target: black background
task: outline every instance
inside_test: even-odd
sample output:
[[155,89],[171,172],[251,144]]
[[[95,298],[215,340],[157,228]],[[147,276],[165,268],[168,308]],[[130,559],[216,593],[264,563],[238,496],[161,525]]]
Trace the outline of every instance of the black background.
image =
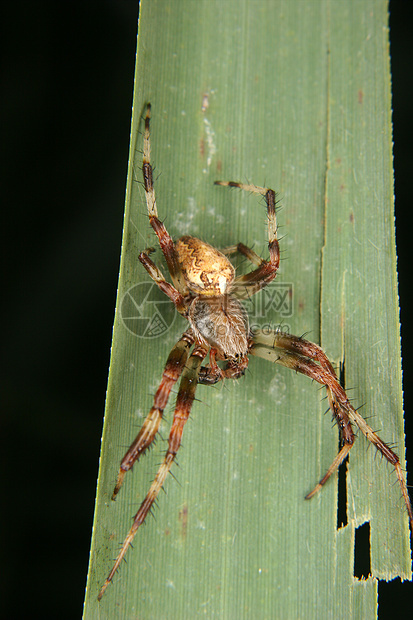
[[[1,607],[5,618],[39,614],[43,617],[75,618],[81,614],[86,578],[119,261],[128,153],[136,41],[137,7],[136,0],[103,0],[99,2],[49,2],[9,2],[2,10],[2,118],[1,133],[3,293],[2,311],[3,351],[1,356],[2,520]],[[393,0],[390,7],[393,86],[397,236],[399,262],[405,399],[411,472],[413,431],[411,401],[412,364],[408,356],[412,346],[409,244],[412,227],[411,187],[412,167],[412,2]],[[413,596],[413,585],[396,582],[380,585],[380,618],[407,610]]]

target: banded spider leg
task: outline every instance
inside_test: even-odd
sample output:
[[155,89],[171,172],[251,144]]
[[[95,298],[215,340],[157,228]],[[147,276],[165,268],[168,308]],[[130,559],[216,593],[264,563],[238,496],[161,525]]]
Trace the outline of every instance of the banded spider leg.
[[395,469],[396,474],[409,517],[411,530],[413,531],[413,512],[405,480],[405,476],[401,466],[399,458],[389,446],[385,444],[350,403],[345,391],[340,384],[332,366],[322,349],[313,343],[300,338],[274,330],[270,333],[265,333],[258,331],[254,333],[250,353],[292,369],[305,375],[325,386],[331,411],[338,424],[341,434],[343,445],[327,472],[311,492],[306,495],[306,499],[313,497],[322,487],[345,459],[354,444],[354,435],[352,424],[356,425],[368,439]]
[[189,417],[198,381],[199,370],[208,350],[201,345],[196,344],[190,356],[189,352],[194,342],[193,330],[188,330],[172,350],[165,367],[161,383],[155,395],[154,404],[143,425],[138,435],[127,452],[121,464],[115,489],[112,499],[116,496],[120,489],[125,474],[152,443],[158,430],[160,422],[172,388],[178,379],[182,375],[168,441],[168,449],[149,490],[134,518],[133,523],[124,541],[113,566],[98,595],[98,600],[102,599],[106,589],[110,583],[134,538],[139,528],[143,523],[158,495],[170,470],[180,446],[184,426]]

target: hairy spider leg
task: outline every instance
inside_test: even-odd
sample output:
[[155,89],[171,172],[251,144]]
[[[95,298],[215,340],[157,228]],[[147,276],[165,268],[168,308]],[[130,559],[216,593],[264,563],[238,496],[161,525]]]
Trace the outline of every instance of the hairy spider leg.
[[349,415],[353,423],[357,425],[368,440],[373,443],[376,447],[390,463],[394,466],[409,517],[411,531],[413,532],[413,511],[406,483],[405,476],[398,457],[378,436],[371,428],[357,411],[352,408]]
[[237,245],[231,246],[220,250],[223,254],[229,256],[238,252],[239,253],[244,255],[249,261],[257,266],[261,266],[266,261],[256,253],[250,248],[242,243],[238,243]]
[[209,350],[203,346],[196,344],[192,353],[187,362],[183,371],[172,424],[169,435],[168,448],[163,461],[147,494],[134,518],[132,526],[122,545],[113,567],[99,593],[98,600],[102,598],[106,589],[110,583],[134,538],[138,529],[142,524],[156,499],[170,470],[180,446],[184,426],[189,417],[195,394],[200,367]]
[[233,289],[240,288],[244,290],[243,296],[249,298],[270,283],[275,277],[279,266],[280,258],[279,245],[277,237],[276,208],[276,195],[274,190],[253,185],[234,182],[215,181],[216,185],[231,187],[235,187],[246,191],[264,196],[267,207],[268,229],[268,244],[270,256],[269,260],[262,259],[258,262],[259,258],[257,254],[242,244],[238,244],[236,249],[248,257],[254,264],[258,264],[257,268],[250,273],[237,277],[233,284]]
[[175,286],[184,295],[187,291],[183,276],[177,258],[173,240],[164,225],[159,219],[157,210],[155,193],[153,181],[153,169],[150,160],[150,129],[151,105],[149,102],[146,109],[144,137],[143,164],[142,169],[144,186],[149,220],[152,227],[157,236],[168,267],[169,272]]
[[[344,391],[338,382],[334,368],[322,349],[317,345],[303,338],[281,332],[282,331],[276,331],[271,334],[259,332],[254,333],[254,342],[268,345],[273,348],[285,349],[291,353],[317,361],[333,378],[335,384],[339,385],[346,400],[346,405],[352,408]],[[310,499],[319,491],[329,478],[338,468],[347,456],[354,442],[354,434],[350,422],[350,412],[346,410],[346,407],[340,406],[336,399],[331,387],[324,383],[326,387],[329,405],[334,417],[338,423],[342,435],[343,445],[322,479],[311,492],[306,495],[306,499]]]
[[263,332],[260,330],[256,330],[253,337],[254,343],[267,345],[273,348],[281,348],[319,362],[321,366],[333,375],[337,379],[334,368],[326,355],[320,346],[305,339],[277,330]]
[[216,362],[215,358],[217,353],[217,349],[211,348],[210,353],[210,362],[208,366],[203,366],[201,367],[198,379],[198,383],[206,385],[214,385],[220,381],[226,379],[238,379],[244,375],[249,363],[248,355],[243,356],[234,360],[228,360],[224,369],[221,369]]
[[176,288],[166,281],[161,271],[150,258],[149,254],[154,251],[153,248],[148,248],[145,252],[141,252],[139,256],[140,261],[161,291],[169,297],[181,315],[185,315],[187,310],[186,309],[184,297]]
[[353,422],[385,458],[390,463],[394,466],[408,514],[411,528],[413,532],[413,512],[403,471],[400,464],[399,457],[385,444],[360,415],[351,405],[345,392],[338,380],[330,362],[320,347],[303,339],[273,330],[271,334],[264,334],[258,331],[254,335],[250,353],[263,358],[290,368],[307,376],[326,386],[330,407],[342,433],[343,446],[324,476],[312,491],[306,495],[306,499],[313,497],[322,487],[345,459],[354,444],[354,434],[351,426]]
[[172,389],[174,385],[181,375],[187,361],[190,350],[195,340],[192,330],[190,329],[183,333],[181,338],[174,346],[170,353],[165,366],[160,384],[154,397],[154,403],[137,436],[127,451],[121,462],[114,491],[111,500],[115,500],[118,493],[122,485],[126,472],[133,468],[134,464],[152,443],[158,431],[160,423]]
[[350,416],[350,412],[341,407],[336,400],[331,388],[325,384],[330,409],[339,426],[343,445],[331,464],[324,476],[314,488],[314,489],[305,496],[305,499],[311,499],[324,485],[330,477],[340,466],[348,455],[354,444],[354,435],[349,418]]

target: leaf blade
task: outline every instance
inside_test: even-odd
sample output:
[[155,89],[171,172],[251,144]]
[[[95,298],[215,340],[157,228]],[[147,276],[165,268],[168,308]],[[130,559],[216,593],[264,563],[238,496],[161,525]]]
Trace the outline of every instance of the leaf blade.
[[[329,292],[325,287],[327,255],[324,220],[334,229],[328,200],[340,191],[326,162],[338,148],[341,125],[337,124],[337,137],[327,131],[333,115],[329,79],[338,78],[337,94],[353,73],[329,69],[328,51],[339,54],[344,40],[353,63],[365,33],[364,15],[373,9],[375,41],[386,20],[386,4],[325,1],[300,5],[289,2],[212,2],[182,2],[172,6],[164,2],[142,3],[123,249],[97,504],[85,616],[194,617],[201,615],[224,617],[266,617],[290,617],[351,614],[365,604],[366,617],[375,617],[376,580],[361,589],[352,576],[354,524],[336,532],[336,489],[333,479],[311,503],[303,499],[335,456],[338,439],[320,400],[320,392],[305,379],[254,358],[245,381],[219,388],[199,387],[191,421],[187,424],[179,457],[179,485],[169,482],[154,524],[150,520],[138,535],[128,563],[97,609],[96,597],[116,550],[111,540],[122,541],[165,448],[164,443],[137,465],[115,505],[109,501],[118,464],[148,410],[169,350],[186,324],[178,316],[161,339],[150,341],[128,334],[121,316],[123,296],[146,276],[138,266],[137,253],[154,242],[145,211],[145,198],[139,183],[141,161],[139,123],[145,100],[153,103],[152,144],[153,160],[162,174],[155,180],[159,212],[173,238],[191,232],[221,248],[243,240],[265,256],[266,210],[253,197],[213,186],[214,179],[245,180],[273,186],[281,193],[283,209],[278,213],[283,257],[277,282],[293,293],[293,315],[283,317],[276,298],[259,297],[251,309],[255,321],[288,324],[294,334],[310,331],[310,339],[321,342],[335,361],[342,359],[342,329],[328,324],[330,295],[335,303],[337,280],[334,274]],[[371,463],[353,475],[373,481],[379,464]],[[338,37],[330,24],[346,24],[349,10],[353,17]],[[350,326],[357,333],[367,325],[364,314]],[[359,360],[368,368],[366,355],[354,356],[354,370],[359,373]],[[375,63],[386,51],[386,39],[380,38]],[[363,117],[352,115],[350,126],[357,128]],[[388,65],[380,78],[388,87]],[[391,133],[381,141],[389,150]],[[332,574],[340,575],[332,591]],[[337,257],[345,257],[346,241]],[[390,112],[386,98],[382,114]],[[367,451],[362,438],[357,449]]]

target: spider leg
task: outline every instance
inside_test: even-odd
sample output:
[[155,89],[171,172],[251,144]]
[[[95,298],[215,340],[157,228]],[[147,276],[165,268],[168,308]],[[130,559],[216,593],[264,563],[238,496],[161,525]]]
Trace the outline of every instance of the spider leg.
[[139,259],[142,264],[163,293],[165,293],[172,301],[179,312],[183,315],[186,313],[186,309],[183,295],[176,288],[166,281],[161,271],[150,258],[149,255],[154,249],[149,247],[146,251],[139,254]]
[[334,368],[321,347],[301,337],[298,337],[278,330],[262,332],[261,330],[257,330],[253,336],[254,343],[264,344],[272,348],[279,348],[287,350],[291,352],[297,353],[302,356],[307,357],[320,363],[320,365],[335,376]]
[[237,245],[231,246],[220,250],[223,254],[228,256],[237,252],[244,255],[249,261],[257,266],[260,266],[267,261],[262,258],[250,248],[242,243],[238,243]]
[[158,216],[154,186],[153,181],[153,169],[150,160],[150,128],[151,104],[148,102],[146,111],[145,120],[143,160],[142,172],[148,213],[150,223],[159,240],[160,246],[165,257],[171,277],[177,289],[182,293],[186,291],[186,287],[176,255],[173,239],[172,239],[163,223],[159,220]]
[[[272,361],[288,367],[308,376],[326,387],[330,408],[340,428],[344,444],[352,445],[354,441],[354,435],[351,425],[349,411],[353,409],[344,390],[338,381],[332,364],[319,346],[304,339],[274,329],[270,333],[257,330],[252,337],[253,344],[250,351],[252,354],[266,358]],[[325,481],[339,466],[344,459],[345,455],[330,472]]]
[[211,347],[210,352],[210,362],[208,366],[202,366],[199,373],[198,382],[199,384],[210,385],[214,385],[220,381],[226,379],[237,379],[244,375],[250,358],[246,355],[238,359],[228,361],[225,368],[221,369],[216,362],[216,358],[217,350]]
[[339,466],[354,443],[354,435],[350,421],[349,414],[349,410],[352,409],[345,392],[338,381],[334,371],[327,370],[313,360],[305,357],[295,352],[288,351],[282,348],[276,348],[275,343],[271,346],[254,342],[250,349],[250,353],[263,358],[290,368],[307,376],[321,384],[326,386],[330,407],[341,431],[344,446],[349,445],[346,454],[342,449],[343,454],[341,459],[336,459],[334,462],[335,466],[329,468],[328,472],[323,479],[323,485],[331,475]]
[[[348,455],[354,443],[354,435],[349,421],[347,417],[346,422],[346,430],[348,434],[347,423],[352,435],[351,440],[342,433],[343,439],[343,444],[339,452],[328,469],[326,473],[313,490],[306,495],[304,499],[310,499],[318,492],[331,476],[340,466]],[[330,387],[326,386],[330,408],[335,418],[339,421],[340,429],[342,432],[342,422],[338,406]],[[347,412],[349,417],[349,412]]]
[[242,244],[237,245],[237,250],[246,255],[254,264],[258,264],[257,268],[249,273],[236,278],[233,285],[234,288],[243,288],[247,297],[251,296],[266,286],[275,278],[280,262],[279,244],[277,238],[276,207],[276,195],[274,190],[260,187],[250,184],[244,184],[236,182],[231,182],[215,181],[215,185],[234,187],[264,196],[267,205],[268,233],[270,260],[261,259],[261,262],[257,263],[259,259],[257,254]]
[[138,529],[142,524],[156,499],[162,487],[174,461],[180,445],[184,426],[189,417],[195,394],[200,366],[207,353],[207,349],[200,345],[196,345],[183,371],[180,388],[178,393],[174,415],[168,441],[168,449],[149,490],[134,518],[132,526],[122,545],[113,567],[99,593],[98,600],[102,598],[105,591],[111,581],[134,538]]
[[316,345],[305,340],[278,331],[274,331],[268,335],[258,332],[254,336],[250,351],[253,354],[283,365],[303,374],[326,386],[331,410],[338,423],[343,439],[343,446],[325,475],[311,492],[305,497],[308,499],[314,496],[337,469],[346,457],[354,443],[354,435],[351,424],[355,424],[384,457],[394,466],[408,514],[411,528],[413,532],[413,512],[405,480],[398,456],[380,438],[352,406],[349,401],[345,391],[339,383],[331,364],[321,349]]
[[390,463],[394,466],[409,517],[411,531],[413,532],[413,511],[403,471],[398,457],[379,437],[366,422],[362,416],[357,411],[352,408],[349,414],[351,421],[357,425],[368,440],[373,443],[376,447]]
[[194,342],[194,336],[191,329],[183,334],[181,338],[175,345],[169,355],[163,372],[162,379],[154,398],[154,403],[137,436],[127,451],[121,462],[116,483],[111,500],[115,500],[118,493],[122,485],[126,472],[130,470],[134,464],[152,443],[158,431],[170,393],[174,385],[181,375],[187,361],[190,349]]

